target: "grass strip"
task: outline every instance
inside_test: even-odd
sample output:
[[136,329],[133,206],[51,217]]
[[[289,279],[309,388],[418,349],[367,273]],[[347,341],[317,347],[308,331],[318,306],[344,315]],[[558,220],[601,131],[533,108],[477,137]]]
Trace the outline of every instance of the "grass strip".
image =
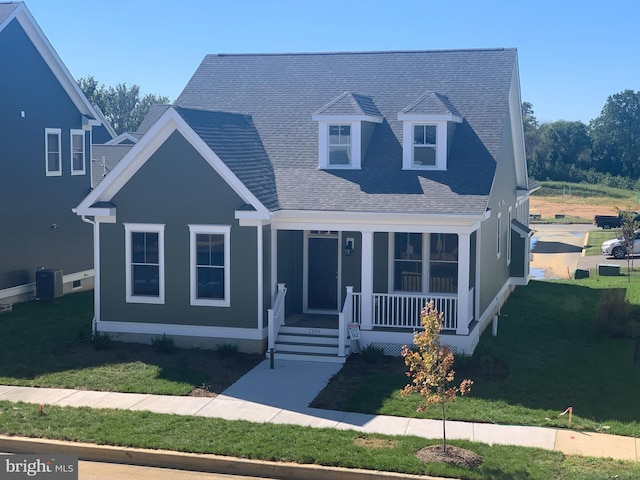
[[424,464],[414,456],[414,452],[425,446],[440,442],[411,436],[390,436],[367,434],[349,430],[319,429],[289,425],[264,424],[208,418],[158,414],[146,412],[46,406],[44,414],[40,414],[38,405],[1,401],[0,406],[0,433],[7,435],[44,438],[117,446],[213,454],[273,461],[281,461],[459,478],[472,480],[481,479],[508,479],[521,478],[547,480],[553,478],[594,480],[603,478],[640,479],[640,463],[565,456],[558,452],[529,448],[496,445],[492,446],[468,441],[451,441],[449,444],[472,450],[484,458],[482,465],[472,470],[441,464]]

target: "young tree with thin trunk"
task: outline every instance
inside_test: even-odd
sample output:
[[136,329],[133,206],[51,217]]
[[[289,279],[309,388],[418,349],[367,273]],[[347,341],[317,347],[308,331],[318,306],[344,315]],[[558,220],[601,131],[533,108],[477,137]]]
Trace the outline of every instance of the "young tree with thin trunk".
[[621,224],[618,230],[619,237],[623,240],[623,245],[627,254],[628,280],[630,283],[631,273],[633,269],[634,250],[636,231],[640,225],[637,219],[638,215],[634,212],[631,212],[629,208],[625,211],[618,209],[618,213],[621,219]]
[[446,403],[455,401],[457,394],[464,395],[469,393],[473,382],[468,379],[463,380],[459,386],[453,384],[455,371],[453,370],[454,356],[450,348],[446,345],[440,345],[440,334],[443,314],[438,312],[435,308],[433,302],[429,302],[422,310],[421,317],[423,329],[414,333],[414,347],[404,346],[402,353],[406,365],[410,368],[406,375],[412,378],[412,383],[406,386],[402,392],[405,396],[411,393],[419,393],[424,399],[425,404],[418,408],[418,411],[423,411],[427,405],[436,404],[441,405],[443,435],[442,454],[446,454]]

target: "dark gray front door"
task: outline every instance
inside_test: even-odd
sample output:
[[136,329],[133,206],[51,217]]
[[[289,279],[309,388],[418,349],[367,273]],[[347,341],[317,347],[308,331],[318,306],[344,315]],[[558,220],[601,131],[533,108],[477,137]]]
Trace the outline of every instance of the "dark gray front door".
[[309,237],[308,242],[308,309],[331,310],[337,310],[338,306],[337,298],[338,284],[338,239],[334,237]]

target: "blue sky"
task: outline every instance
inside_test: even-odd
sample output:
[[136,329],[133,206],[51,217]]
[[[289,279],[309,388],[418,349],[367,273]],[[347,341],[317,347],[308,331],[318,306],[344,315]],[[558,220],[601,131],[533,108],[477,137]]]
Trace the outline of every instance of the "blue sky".
[[536,117],[541,121],[578,120],[586,123],[598,116],[608,96],[627,89],[640,90],[640,2],[633,0],[598,2],[592,0],[520,1],[487,0],[425,1],[246,0],[242,1],[188,0],[167,2],[163,0],[26,0],[27,6],[74,77],[92,76],[105,85],[139,84],[142,92],[166,95],[174,101],[206,53],[244,53],[409,50],[510,47],[518,48],[522,99],[533,104]]

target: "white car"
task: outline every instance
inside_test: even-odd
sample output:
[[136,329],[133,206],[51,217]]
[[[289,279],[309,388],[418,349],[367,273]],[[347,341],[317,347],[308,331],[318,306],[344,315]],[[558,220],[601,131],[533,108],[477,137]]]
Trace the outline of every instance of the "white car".
[[[612,256],[617,259],[622,259],[626,257],[628,253],[625,248],[623,238],[614,238],[616,239],[611,239],[604,242],[601,247],[602,253],[604,255]],[[634,240],[633,249],[630,253],[635,254],[640,254],[640,231],[636,231]]]

